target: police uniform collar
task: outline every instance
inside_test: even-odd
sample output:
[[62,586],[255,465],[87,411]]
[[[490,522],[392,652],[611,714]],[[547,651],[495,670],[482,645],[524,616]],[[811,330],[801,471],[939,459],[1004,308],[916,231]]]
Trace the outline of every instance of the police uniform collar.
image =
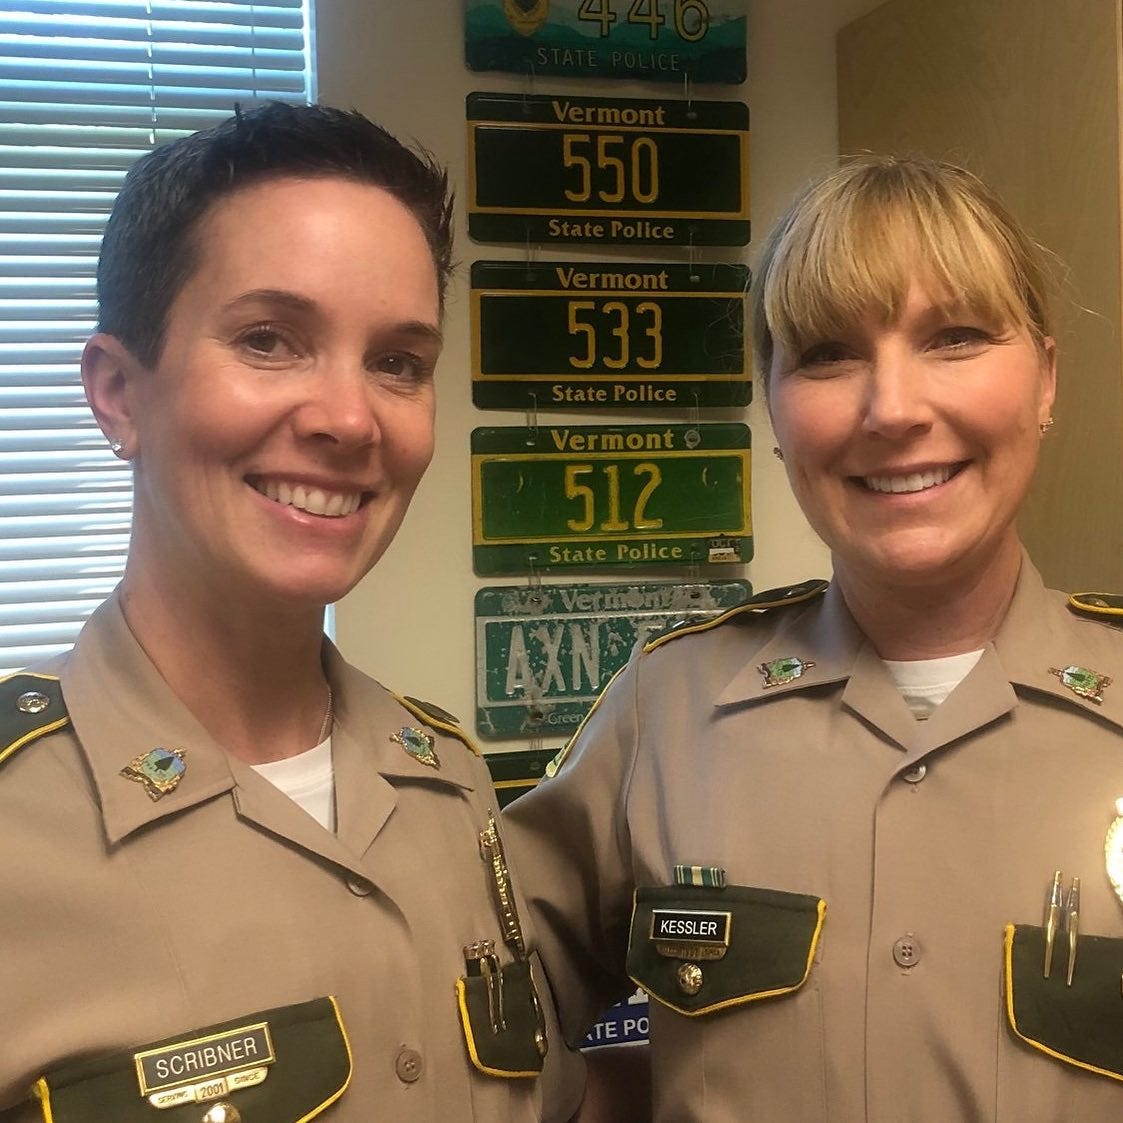
[[[766,634],[761,645],[750,652],[715,699],[716,706],[727,706],[756,703],[846,680],[865,639],[847,611],[837,586],[832,583],[821,597],[805,606],[779,610],[775,615],[771,635]],[[762,666],[790,657],[815,664],[787,682],[771,686]],[[774,616],[768,614],[731,621],[729,626],[735,628],[768,626]]]
[[[388,780],[423,780],[432,784],[473,790],[477,782],[475,753],[437,724],[428,724],[415,708],[406,707],[395,695],[362,672],[348,664],[329,641],[325,641],[325,668],[336,689],[336,727],[354,732],[356,738],[363,746],[364,766],[369,768],[372,761],[376,771]],[[404,728],[418,728],[434,736],[439,767],[431,767],[408,753],[392,737]]]
[[[1026,556],[1023,561],[1013,601],[993,644],[1010,681],[1016,688],[1047,695],[1062,705],[1123,728],[1123,638],[1118,629],[1090,618],[1075,615],[1067,608],[1067,595],[1046,588],[1039,574]],[[1082,697],[1066,686],[1052,669],[1062,669],[1069,666],[1078,667],[1112,678],[1113,683],[1104,689],[1098,703]]]
[[[235,783],[226,754],[171,691],[132,634],[122,612],[116,592],[88,620],[60,672],[64,698],[96,788],[109,843],[117,843],[137,829],[230,790]],[[180,784],[157,800],[149,799],[141,785],[121,777],[121,770],[132,761],[156,748],[186,752],[187,770]]]

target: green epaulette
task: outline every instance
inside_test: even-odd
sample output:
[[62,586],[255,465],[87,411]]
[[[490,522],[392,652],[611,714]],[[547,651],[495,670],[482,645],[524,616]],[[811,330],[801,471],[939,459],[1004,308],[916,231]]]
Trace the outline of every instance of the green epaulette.
[[65,726],[70,722],[57,677],[36,674],[22,673],[0,680],[0,765],[22,748],[41,737]]
[[1081,615],[1091,617],[1105,623],[1123,626],[1123,594],[1089,592],[1071,594],[1068,603],[1070,609]]
[[799,584],[765,591],[713,618],[703,621],[682,621],[672,626],[644,644],[644,653],[649,652],[679,636],[701,632],[717,627],[730,620],[742,616],[762,613],[774,609],[806,603],[823,595],[830,583],[822,579],[810,579]]
[[480,751],[471,738],[460,726],[457,718],[434,704],[406,696],[393,695],[397,701],[420,721],[460,741],[477,756],[481,756]]

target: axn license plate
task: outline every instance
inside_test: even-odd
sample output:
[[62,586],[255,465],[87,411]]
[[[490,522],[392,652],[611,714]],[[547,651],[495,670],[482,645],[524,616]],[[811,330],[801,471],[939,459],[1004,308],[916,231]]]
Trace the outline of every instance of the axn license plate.
[[740,83],[746,78],[746,0],[465,0],[466,60],[470,69],[508,71],[526,76],[543,75],[608,78],[636,78],[651,81]]
[[468,230],[479,241],[618,244],[623,245],[745,245],[749,240],[748,107],[738,102],[618,99],[539,95],[472,93],[467,98],[468,142]]
[[587,584],[486,587],[476,592],[477,731],[483,738],[550,737],[573,732],[611,678],[626,662],[635,645],[682,621],[703,621],[745,602],[752,593],[748,582],[741,580],[686,583]]
[[750,432],[743,424],[660,425],[616,427],[511,427],[474,429],[472,436],[473,559],[477,574],[530,573],[577,567],[684,565],[749,561],[752,553],[750,502]]
[[745,362],[744,295],[750,278],[748,268],[733,264],[686,264],[476,261],[471,270],[473,402],[481,408],[557,409],[659,407],[740,406],[748,403],[751,390]]

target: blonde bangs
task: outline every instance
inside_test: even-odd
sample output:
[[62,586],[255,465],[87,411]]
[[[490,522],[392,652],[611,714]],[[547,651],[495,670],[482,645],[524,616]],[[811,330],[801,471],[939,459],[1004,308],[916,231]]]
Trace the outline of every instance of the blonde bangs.
[[809,189],[793,206],[766,246],[756,305],[757,352],[765,378],[774,343],[795,355],[813,343],[838,337],[867,317],[888,325],[900,318],[913,280],[921,284],[931,298],[952,312],[969,312],[997,328],[1028,328],[1038,344],[1048,332],[1044,307],[1045,276],[1038,252],[976,178],[956,168],[927,161],[859,157]]

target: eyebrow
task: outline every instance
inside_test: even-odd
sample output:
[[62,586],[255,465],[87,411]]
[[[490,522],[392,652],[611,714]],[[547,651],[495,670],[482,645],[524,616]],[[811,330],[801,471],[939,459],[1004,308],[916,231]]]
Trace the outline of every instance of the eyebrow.
[[[314,313],[318,308],[317,302],[288,290],[258,289],[241,294],[229,302],[226,306],[228,310],[235,310],[247,304],[266,303],[283,306],[295,312],[306,314]],[[426,339],[442,348],[444,343],[443,333],[433,324],[420,320],[407,320],[394,325],[394,330],[400,333]]]

